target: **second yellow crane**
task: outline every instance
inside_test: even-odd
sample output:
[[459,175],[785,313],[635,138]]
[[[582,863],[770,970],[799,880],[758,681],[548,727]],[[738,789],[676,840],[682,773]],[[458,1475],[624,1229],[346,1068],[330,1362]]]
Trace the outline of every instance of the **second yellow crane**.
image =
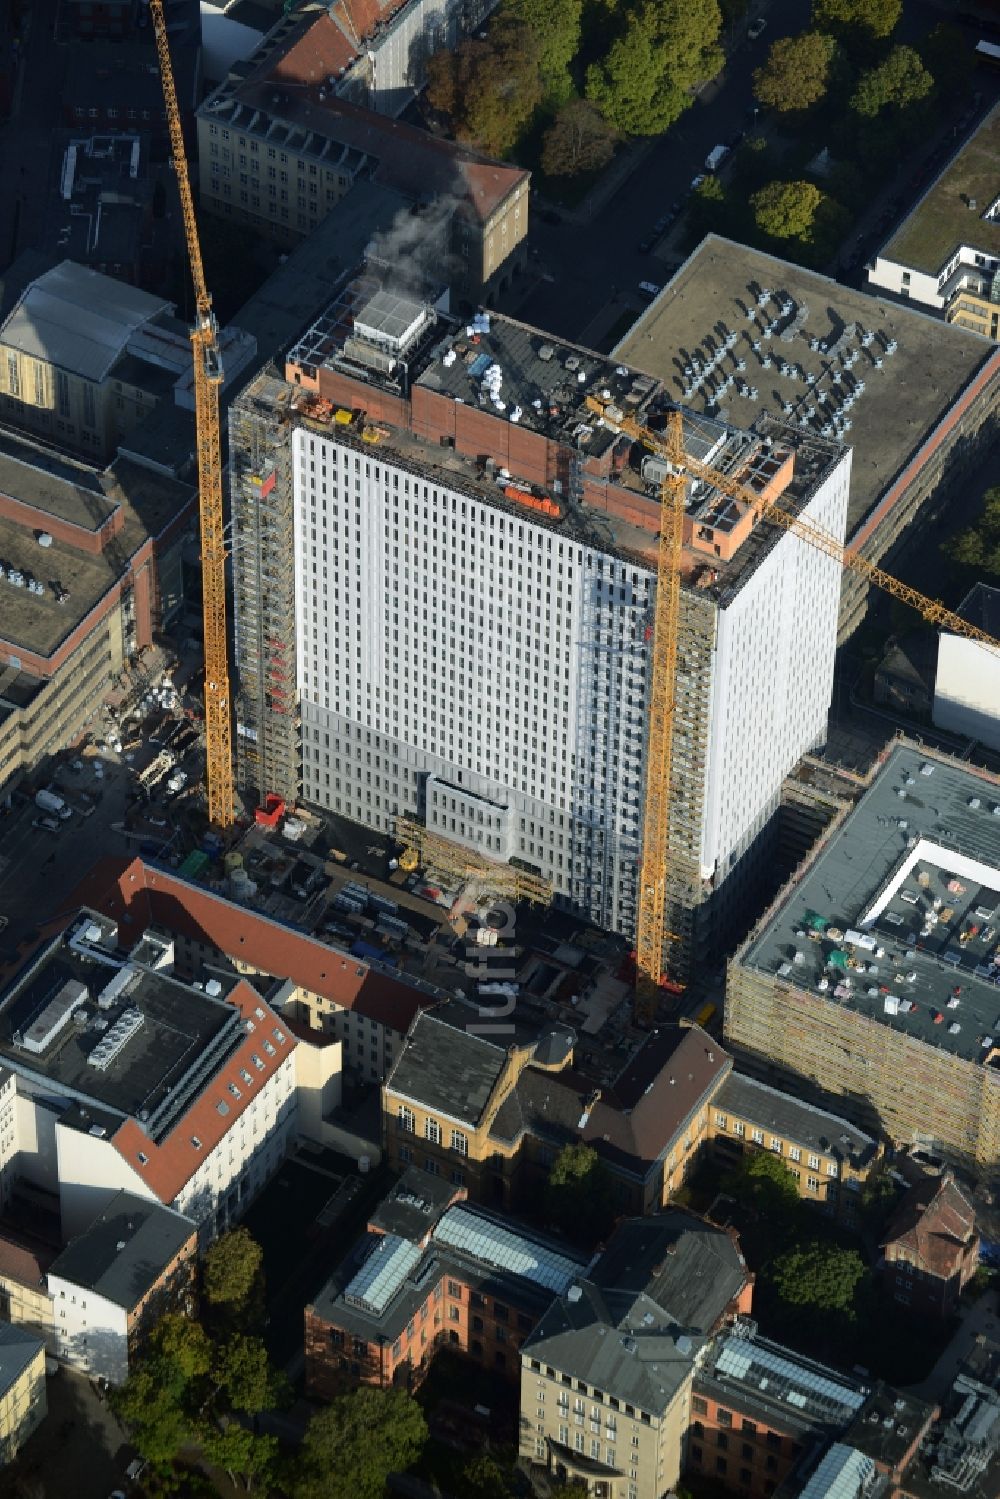
[[666,928],[669,870],[669,812],[681,589],[682,534],[688,480],[702,480],[757,512],[761,520],[772,521],[917,611],[928,622],[977,641],[1000,654],[1000,641],[845,546],[814,521],[781,508],[780,499],[765,502],[757,491],[691,457],[685,452],[682,412],[674,408],[667,413],[665,431],[654,432],[632,418],[611,410],[606,402],[590,396],[586,404],[611,428],[645,445],[665,461],[667,472],[662,488],[651,680],[643,850],[640,868],[636,955],[636,1017],[648,1024],[654,1020],[674,935]]
[[213,826],[223,830],[232,825],[235,815],[232,758],[231,708],[228,663],[223,484],[221,445],[220,397],[223,375],[217,323],[206,285],[162,0],[149,0],[177,184],[194,291],[195,317],[191,332],[192,340],[202,579],[205,676],[204,683],[208,817]]

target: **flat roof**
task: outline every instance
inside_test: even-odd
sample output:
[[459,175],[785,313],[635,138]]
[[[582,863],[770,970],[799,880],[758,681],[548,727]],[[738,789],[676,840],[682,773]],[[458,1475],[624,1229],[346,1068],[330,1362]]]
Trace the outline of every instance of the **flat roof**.
[[1000,218],[986,216],[1000,201],[1000,105],[996,106],[961,146],[879,252],[879,257],[935,276],[943,270],[954,252],[963,244],[1000,258]]
[[[43,1079],[79,1107],[72,1120],[81,1130],[92,1128],[92,1107],[117,1119],[137,1118],[153,1141],[164,1137],[199,1079],[207,1079],[245,1038],[238,1011],[225,1001],[225,992],[214,998],[163,973],[126,966],[124,954],[76,936],[93,918],[84,916],[51,942],[0,993],[0,1056],[13,1072]],[[51,1008],[69,984],[80,1001],[57,1027]],[[30,1051],[24,1044],[28,1030],[47,1009],[47,1041]],[[88,1060],[104,1042],[100,1067]],[[123,1039],[117,1052],[108,1044],[115,1035]],[[103,994],[114,980],[118,993]]]
[[779,1412],[781,1424],[789,1422],[801,1429],[840,1432],[855,1418],[864,1405],[869,1389],[858,1379],[801,1356],[787,1347],[748,1334],[747,1326],[737,1323],[734,1329],[719,1336],[699,1366],[695,1379],[696,1386],[734,1405],[739,1413],[758,1414],[768,1423]]
[[[34,511],[26,523],[0,516],[0,558],[7,572],[16,570],[39,581],[44,587],[40,595],[1,581],[0,638],[15,651],[20,648],[43,657],[51,656],[120,578],[128,560],[150,539],[158,535],[195,500],[193,486],[120,457],[108,469],[98,470],[55,455],[8,432],[0,431],[0,491]],[[39,546],[36,533],[46,530],[47,517],[67,522],[90,534],[99,530],[120,509],[125,523],[109,545],[98,553],[79,549],[57,535],[47,549]]]
[[49,1268],[49,1274],[76,1284],[129,1311],[139,1306],[164,1271],[196,1232],[195,1222],[157,1202],[121,1190],[98,1215],[85,1232],[72,1240]]
[[506,1050],[483,1036],[470,1033],[463,1023],[476,1017],[476,1010],[470,1009],[467,1014],[458,1007],[452,1007],[448,1020],[439,1012],[422,1011],[417,1017],[399,1057],[385,1084],[387,1092],[472,1125],[477,1123],[506,1060]]
[[770,974],[786,986],[824,993],[829,1001],[968,1061],[986,1061],[1000,1035],[1000,779],[904,742],[894,747],[855,807],[820,845],[791,888],[769,912],[736,959],[743,966]]
[[[663,380],[669,396],[698,410],[710,409],[720,379],[735,378],[720,399],[724,417],[737,426],[749,427],[763,409],[785,417],[803,433],[822,433],[833,411],[856,393],[841,422],[851,422],[838,437],[853,450],[847,534],[851,536],[975,374],[995,353],[995,344],[980,335],[854,288],[720,236],[709,234],[681,266],[658,297],[620,341],[612,355]],[[723,329],[738,336],[709,379],[692,389],[697,372],[692,359],[711,360],[725,341]],[[799,429],[798,422],[811,406],[815,414]]]
[[0,344],[93,381],[102,381],[122,354],[131,335],[145,323],[173,309],[173,304],[103,274],[67,260],[30,285],[0,330]]

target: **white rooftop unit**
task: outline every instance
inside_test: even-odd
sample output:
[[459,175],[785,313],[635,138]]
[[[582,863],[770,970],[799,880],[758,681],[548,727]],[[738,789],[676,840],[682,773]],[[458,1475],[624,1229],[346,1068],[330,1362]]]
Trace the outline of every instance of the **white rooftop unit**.
[[42,1053],[51,1043],[66,1024],[75,1010],[88,999],[87,986],[75,979],[69,979],[48,1000],[24,1033],[19,1043],[24,1050],[37,1054]]
[[433,318],[433,311],[423,303],[400,296],[383,288],[376,293],[354,318],[354,336],[383,348],[397,356],[402,356]]
[[136,1009],[129,1007],[103,1035],[101,1040],[88,1057],[88,1064],[100,1071],[104,1072],[121,1053],[132,1038],[144,1026],[144,1015]]

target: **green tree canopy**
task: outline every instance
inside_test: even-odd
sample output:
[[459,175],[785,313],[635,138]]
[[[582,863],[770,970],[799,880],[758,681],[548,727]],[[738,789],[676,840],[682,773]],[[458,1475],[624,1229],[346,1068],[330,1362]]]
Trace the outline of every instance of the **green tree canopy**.
[[231,1421],[222,1429],[211,1427],[202,1432],[200,1439],[201,1449],[207,1461],[225,1471],[231,1479],[242,1478],[249,1489],[255,1480],[260,1480],[266,1489],[275,1470],[278,1454],[278,1440],[269,1434],[258,1435]]
[[122,1422],[127,1423],[135,1447],[159,1474],[168,1473],[174,1460],[193,1436],[193,1425],[182,1404],[183,1384],[177,1389],[162,1379],[155,1364],[140,1365],[110,1397],[111,1408]]
[[161,1378],[175,1388],[207,1374],[211,1365],[212,1353],[211,1341],[200,1323],[179,1313],[168,1313],[161,1318],[150,1339],[150,1359],[158,1368]]
[[565,1145],[550,1169],[546,1203],[555,1220],[566,1233],[575,1238],[597,1238],[609,1228],[612,1216],[612,1189],[610,1177],[594,1148],[582,1142]]
[[750,204],[758,228],[774,239],[795,239],[805,242],[809,240],[815,217],[822,199],[821,191],[813,184],[803,179],[789,182],[776,181],[768,184],[752,195]]
[[859,1285],[865,1275],[865,1265],[859,1252],[819,1241],[814,1241],[789,1250],[774,1261],[769,1276],[781,1298],[787,1305],[852,1316]]
[[329,1407],[310,1418],[290,1487],[295,1499],[382,1499],[389,1473],[406,1470],[419,1456],[428,1437],[427,1426],[418,1403],[403,1390],[386,1391],[365,1385],[334,1400]]
[[717,41],[721,27],[721,15],[717,0],[660,0],[655,5],[649,0],[638,9],[627,13],[625,27],[602,60],[591,65],[586,76],[586,94],[615,129],[626,135],[658,134],[674,122],[691,101],[690,91],[695,83],[715,75],[723,61]]
[[882,62],[860,75],[849,105],[859,116],[873,118],[885,109],[902,110],[928,97],[933,92],[934,80],[915,50],[906,46],[894,47]]
[[233,1314],[243,1313],[262,1292],[263,1256],[260,1247],[246,1228],[241,1226],[223,1235],[207,1249],[203,1265],[203,1286],[205,1298],[210,1305],[223,1308]]
[[462,43],[455,51],[442,50],[429,59],[427,97],[434,108],[449,116],[456,138],[476,144],[493,155],[503,156],[511,150],[530,121],[544,94],[540,68],[540,51],[536,33],[524,23],[502,11],[493,20],[485,40],[473,39]]
[[831,66],[837,49],[834,37],[820,32],[804,32],[797,36],[781,38],[774,42],[764,65],[756,70],[753,76],[755,97],[766,106],[782,113],[806,110],[826,96],[830,80]]
[[216,1350],[213,1362],[213,1377],[222,1388],[229,1404],[233,1409],[248,1413],[256,1413],[273,1407],[279,1403],[283,1393],[282,1383],[272,1370],[265,1347],[261,1339],[240,1334],[234,1334]]
[[747,1151],[737,1167],[723,1179],[723,1191],[745,1205],[768,1217],[783,1216],[799,1212],[800,1200],[798,1184],[791,1170],[778,1154],[762,1149]]
[[615,132],[594,105],[585,100],[575,99],[562,107],[543,138],[541,164],[545,175],[553,177],[569,177],[582,173],[600,170],[611,158],[614,152],[616,137]]
[[985,491],[980,515],[974,524],[964,529],[945,541],[942,548],[946,555],[952,562],[975,571],[985,577],[1000,577],[1000,486]]
[[812,0],[812,20],[815,27],[822,29],[830,26],[862,29],[877,38],[889,37],[898,23],[902,12],[902,0]]
[[563,99],[572,87],[570,67],[580,47],[582,26],[583,0],[504,0],[503,14],[532,31],[536,42],[538,68],[545,93]]
[[508,1482],[503,1470],[490,1453],[484,1452],[475,1455],[466,1462],[462,1470],[462,1494],[475,1495],[475,1499],[508,1499],[511,1492]]

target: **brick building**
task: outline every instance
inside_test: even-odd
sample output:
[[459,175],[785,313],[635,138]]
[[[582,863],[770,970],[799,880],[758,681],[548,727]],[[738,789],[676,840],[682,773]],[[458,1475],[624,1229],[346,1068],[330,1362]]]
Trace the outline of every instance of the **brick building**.
[[909,1187],[887,1226],[881,1247],[884,1258],[883,1279],[887,1290],[901,1305],[912,1306],[916,1312],[944,1318],[952,1314],[962,1292],[978,1268],[980,1241],[974,1208],[957,1185],[950,1171],[938,1177],[931,1176]]
[[584,1271],[584,1261],[574,1250],[530,1231],[507,1217],[502,1220],[464,1201],[465,1191],[410,1168],[369,1220],[366,1233],[305,1312],[306,1386],[311,1397],[329,1398],[353,1382],[410,1387],[420,1382],[439,1347],[449,1347],[500,1373],[516,1377],[519,1349],[552,1298]]

